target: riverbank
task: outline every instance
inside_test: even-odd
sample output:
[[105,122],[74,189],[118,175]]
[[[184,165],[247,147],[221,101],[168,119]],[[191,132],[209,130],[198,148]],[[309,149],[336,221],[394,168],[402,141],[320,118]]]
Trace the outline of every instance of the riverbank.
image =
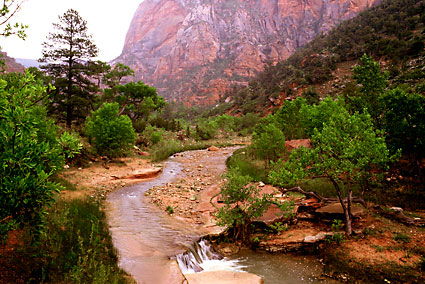
[[[309,253],[313,253],[323,260],[326,266],[324,275],[343,282],[374,283],[380,282],[391,283],[423,283],[425,279],[424,275],[425,251],[425,229],[401,224],[383,217],[373,210],[363,208],[360,215],[353,224],[355,235],[348,239],[344,238],[342,226],[332,226],[334,219],[320,220],[308,212],[298,212],[294,217],[290,225],[280,232],[271,229],[255,233],[253,237],[256,249],[264,250],[270,252],[288,252],[299,251]],[[219,204],[217,195],[224,180],[206,172],[204,162],[220,152],[212,153],[204,151],[176,154],[174,160],[181,162],[184,166],[182,177],[164,186],[153,188],[148,192],[151,202],[175,218],[204,227],[206,232],[216,233],[222,232],[224,228],[215,227],[214,214]],[[298,207],[305,202],[305,197],[297,196],[294,200]],[[235,251],[225,246],[221,252],[230,254]],[[423,217],[418,211],[416,217]]]

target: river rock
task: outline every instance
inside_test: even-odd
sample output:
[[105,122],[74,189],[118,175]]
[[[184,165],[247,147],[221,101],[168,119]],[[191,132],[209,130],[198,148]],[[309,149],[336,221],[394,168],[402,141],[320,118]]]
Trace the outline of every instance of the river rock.
[[155,177],[162,172],[162,168],[153,168],[149,169],[145,169],[141,171],[137,172],[127,176],[123,177],[123,179],[144,179],[151,178]]
[[208,148],[208,151],[216,152],[221,150],[217,147],[213,146],[212,146]]
[[245,272],[223,271],[208,271],[206,272],[194,273],[185,275],[188,284],[214,284],[218,283],[223,284],[264,284],[263,280],[260,276],[250,273]]
[[[326,206],[320,208],[315,211],[320,217],[328,219],[338,218],[343,219],[344,215],[343,209],[340,203],[333,203]],[[352,205],[352,206],[351,210],[354,217],[358,217],[364,213],[364,210],[360,207],[356,205]]]
[[214,249],[222,255],[227,257],[235,254],[239,252],[240,251],[240,247],[233,243],[221,243],[215,246],[214,245]]

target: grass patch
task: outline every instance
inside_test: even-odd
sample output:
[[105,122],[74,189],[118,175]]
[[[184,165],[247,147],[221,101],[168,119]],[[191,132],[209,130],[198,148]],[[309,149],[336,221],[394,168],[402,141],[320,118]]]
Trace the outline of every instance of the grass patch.
[[112,239],[109,232],[104,213],[100,208],[100,203],[88,199],[59,200],[50,208],[46,220],[44,231],[36,244],[31,244],[31,237],[26,230],[19,232],[18,243],[14,249],[0,256],[0,274],[2,278],[1,283],[84,283],[92,284],[111,283],[115,284],[126,283],[132,283],[126,273],[117,266],[118,258],[112,243]]
[[77,186],[74,184],[70,182],[64,178],[59,176],[57,174],[52,177],[51,178],[52,181],[61,185],[62,186],[67,190],[71,191],[75,191],[79,190]]
[[232,146],[234,144],[230,143],[223,142],[203,141],[197,142],[193,141],[185,143],[183,143],[177,140],[172,139],[167,141],[162,141],[154,145],[150,150],[151,156],[151,160],[154,162],[159,162],[164,160],[174,154],[182,152],[196,150],[200,150],[205,149],[211,146],[222,147]]
[[394,235],[394,240],[400,243],[409,243],[411,241],[411,237],[401,232],[399,232]]
[[266,170],[264,161],[258,160],[253,159],[249,152],[249,148],[242,148],[235,151],[231,157],[226,160],[226,164],[228,168],[239,168],[242,175],[247,175],[251,177],[253,181],[259,181],[268,182],[268,171]]
[[312,179],[306,180],[300,184],[301,188],[302,188],[306,191],[312,191],[324,197],[334,197],[336,196],[336,192],[334,186],[325,178],[314,178],[316,179]]
[[43,281],[54,283],[61,283],[65,282],[74,283],[128,283],[124,272],[119,269],[117,265],[118,258],[112,243],[112,239],[109,232],[104,213],[100,208],[100,204],[90,199],[76,199],[69,201],[58,201],[49,214],[47,228],[41,247],[42,251],[42,256],[41,261],[43,264],[41,276]]

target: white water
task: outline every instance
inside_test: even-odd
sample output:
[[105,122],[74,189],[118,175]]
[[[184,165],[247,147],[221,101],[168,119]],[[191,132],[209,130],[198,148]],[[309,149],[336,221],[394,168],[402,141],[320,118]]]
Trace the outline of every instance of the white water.
[[183,274],[187,274],[199,272],[204,271],[237,271],[241,272],[246,267],[240,264],[240,260],[234,258],[233,260],[225,258],[213,251],[209,243],[205,240],[201,240],[200,242],[194,244],[187,252],[177,255],[176,259],[178,263]]

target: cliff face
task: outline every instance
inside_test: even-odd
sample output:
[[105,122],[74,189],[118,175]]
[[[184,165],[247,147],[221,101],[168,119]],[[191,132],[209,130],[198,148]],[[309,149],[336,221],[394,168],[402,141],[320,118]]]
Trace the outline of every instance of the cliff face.
[[246,85],[250,77],[261,70],[267,62],[275,63],[288,57],[298,48],[310,41],[318,34],[326,32],[342,21],[353,17],[361,11],[379,0],[207,0],[144,0],[136,11],[128,32],[122,54],[114,61],[124,63],[136,71],[136,78],[156,87],[161,95],[170,100],[180,101],[188,105],[210,105],[215,103],[231,84]]
[[15,61],[15,59],[8,56],[6,52],[1,52],[0,50],[0,60],[3,60],[5,64],[5,71],[8,72],[23,72],[25,71],[25,67]]

